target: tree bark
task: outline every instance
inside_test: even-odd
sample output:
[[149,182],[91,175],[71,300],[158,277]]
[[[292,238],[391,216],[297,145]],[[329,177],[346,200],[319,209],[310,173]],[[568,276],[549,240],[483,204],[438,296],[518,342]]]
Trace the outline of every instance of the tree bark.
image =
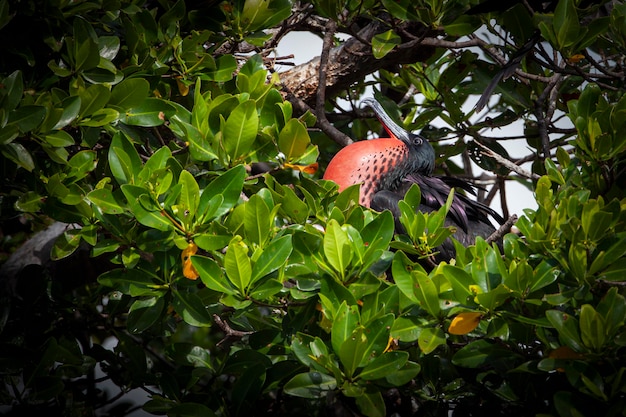
[[[406,22],[396,27],[396,32],[402,36],[403,42],[381,59],[377,59],[373,56],[371,42],[373,37],[390,29],[390,23],[381,19],[371,22],[342,44],[331,49],[326,69],[326,96],[331,98],[366,76],[382,68],[392,68],[398,65],[423,61],[430,57],[435,51],[435,47],[422,45],[418,42],[426,36],[436,36],[435,32],[419,24]],[[306,63],[302,64],[281,73],[281,82],[287,93],[287,99],[291,101],[295,109],[303,112],[303,103],[314,109],[317,95],[320,66],[319,56]]]

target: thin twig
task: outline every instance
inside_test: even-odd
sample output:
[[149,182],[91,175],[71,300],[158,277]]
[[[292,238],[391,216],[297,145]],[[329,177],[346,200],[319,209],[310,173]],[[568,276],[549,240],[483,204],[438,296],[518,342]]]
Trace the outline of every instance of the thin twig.
[[234,338],[238,340],[244,337],[254,333],[250,331],[242,331],[236,330],[231,328],[229,324],[225,321],[217,314],[213,314],[213,318],[215,322],[218,326],[225,334],[224,338],[220,342],[216,343],[219,348],[224,344],[233,341]]
[[525,169],[509,160],[494,152],[486,146],[479,142],[475,141],[482,149],[481,153],[486,156],[493,158],[497,162],[506,168],[514,172],[515,172],[521,176],[529,179],[536,180],[540,178],[540,176]]
[[501,240],[505,234],[509,232],[517,220],[518,218],[516,214],[510,216],[502,226],[501,226],[493,233],[486,239],[487,243],[490,243]]
[[337,27],[335,20],[329,19],[326,25],[326,32],[324,38],[322,51],[320,56],[319,75],[316,102],[316,108],[317,122],[321,130],[332,139],[341,145],[346,146],[353,143],[352,139],[334,127],[328,120],[325,113],[325,101],[327,68],[329,57]]

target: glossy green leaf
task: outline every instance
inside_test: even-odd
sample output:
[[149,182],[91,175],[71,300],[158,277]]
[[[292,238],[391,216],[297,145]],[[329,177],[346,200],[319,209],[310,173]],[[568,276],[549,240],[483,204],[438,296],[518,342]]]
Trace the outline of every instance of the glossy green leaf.
[[207,210],[210,199],[215,195],[219,194],[223,196],[223,201],[221,205],[212,216],[214,218],[220,217],[234,207],[239,200],[245,179],[246,175],[245,167],[242,165],[237,165],[216,178],[203,190],[199,201],[198,212],[203,213]]
[[585,350],[580,335],[578,320],[574,317],[566,313],[556,310],[546,310],[546,316],[550,322],[558,332],[562,342],[576,352],[584,352]]
[[353,333],[356,329],[360,321],[360,316],[358,306],[354,305],[348,305],[344,300],[337,309],[333,319],[331,334],[331,341],[333,349],[336,353],[339,353],[342,345]]
[[293,249],[292,242],[292,236],[288,235],[273,240],[264,248],[262,253],[255,262],[252,271],[252,275],[251,282],[253,283],[265,276],[281,268],[287,261]]
[[375,35],[372,39],[372,50],[373,54],[376,59],[381,59],[397,46],[401,43],[401,38],[393,30],[389,30],[383,33]]
[[116,107],[123,111],[141,105],[148,96],[150,86],[147,80],[140,78],[130,78],[122,81],[113,88],[107,105]]
[[459,350],[453,357],[452,361],[455,365],[470,368],[477,368],[489,364],[495,364],[499,361],[516,360],[518,355],[511,350],[486,340],[478,340],[470,343]]
[[161,318],[165,310],[165,302],[163,297],[150,297],[143,299],[137,299],[131,306],[129,310],[127,326],[129,331],[132,333],[140,333],[147,330]]
[[335,351],[339,358],[347,377],[350,378],[354,375],[356,370],[364,360],[367,354],[366,349],[368,338],[365,331],[362,327],[358,327],[344,340],[339,349]]
[[584,304],[581,308],[580,317],[580,330],[582,342],[583,344],[594,351],[599,352],[604,346],[606,342],[606,327],[604,318],[596,311],[592,305],[588,304]]
[[231,113],[225,123],[223,133],[223,145],[226,152],[232,160],[236,160],[246,155],[250,150],[257,136],[258,124],[258,116],[255,102],[251,99],[238,105]]
[[421,328],[417,320],[411,317],[398,317],[394,322],[392,327],[390,331],[390,336],[403,342],[413,342],[417,340],[419,336]]
[[439,299],[439,294],[436,286],[431,278],[430,278],[424,273],[420,271],[414,271],[410,274],[413,280],[413,291],[421,307],[427,311],[432,317],[438,317],[441,309]]
[[252,242],[258,244],[256,245],[264,246],[273,225],[273,216],[270,215],[270,210],[263,199],[257,194],[250,197],[249,201],[245,203],[244,222],[244,228],[247,238]]
[[272,27],[288,17],[291,12],[291,3],[287,0],[246,0],[243,7],[241,18],[245,25],[247,31],[253,32]]
[[561,0],[558,3],[554,13],[553,27],[560,47],[567,47],[573,45],[580,34],[580,28],[578,16],[573,0]]
[[120,133],[114,135],[108,153],[108,160],[111,171],[115,179],[120,185],[134,182],[136,177],[141,170],[142,166],[141,160],[138,153],[132,144],[124,134]]
[[199,187],[193,175],[189,171],[183,170],[180,175],[178,183],[181,185],[181,191],[178,197],[177,208],[179,211],[179,217],[183,219],[183,223],[188,227],[185,227],[189,230],[195,217],[200,198]]
[[341,275],[343,275],[352,258],[352,249],[346,232],[341,227],[337,221],[332,220],[327,223],[326,233],[324,237],[323,244],[324,253],[330,265]]
[[91,115],[97,111],[105,107],[110,97],[110,90],[105,86],[101,84],[95,84],[79,92],[80,104],[80,110],[78,115],[78,119],[82,119]]
[[290,379],[283,387],[285,393],[292,396],[315,399],[316,398],[321,398],[327,395],[328,392],[336,389],[337,383],[334,377],[320,372],[309,372],[305,373],[299,374]]
[[144,204],[141,201],[142,195],[145,201],[150,201],[148,191],[142,187],[128,184],[123,184],[121,187],[123,193],[127,200],[129,207],[139,223],[149,227],[164,231],[172,230],[174,227],[173,223],[159,210],[146,209]]
[[419,347],[424,354],[427,355],[432,352],[440,346],[446,343],[445,334],[441,328],[437,328],[427,327],[422,330],[418,338],[418,343]]
[[203,283],[210,289],[221,293],[233,295],[236,294],[235,290],[228,280],[226,280],[219,265],[212,259],[204,256],[195,255],[191,257],[192,263],[198,272]]
[[0,107],[4,109],[7,113],[13,110],[18,106],[23,94],[23,76],[21,70],[15,70],[2,80],[2,94],[0,100]]
[[310,143],[309,135],[304,124],[297,119],[290,119],[279,133],[278,140],[278,145],[280,150],[285,156],[285,161],[290,162],[297,161],[298,158],[303,155]]
[[356,403],[359,409],[365,416],[370,417],[386,417],[386,405],[380,390],[375,389],[371,389],[366,391],[361,395],[356,397]]
[[120,121],[128,125],[146,127],[153,127],[162,125],[175,113],[175,108],[162,99],[154,98],[149,98],[143,100],[141,104],[135,106],[120,114]]
[[400,369],[393,373],[386,376],[385,378],[388,383],[394,386],[400,387],[409,383],[420,373],[421,369],[420,364],[413,362],[409,361]]
[[181,316],[186,323],[196,327],[208,327],[213,324],[213,320],[206,307],[198,295],[194,293],[190,293],[179,291],[174,291],[174,296],[172,300],[172,304],[177,313]]
[[60,235],[56,240],[52,248],[50,255],[51,259],[55,260],[59,260],[68,257],[77,250],[81,240],[81,233],[80,229],[69,229]]
[[251,281],[252,271],[250,260],[248,256],[248,250],[246,246],[239,237],[235,237],[231,241],[228,246],[224,260],[224,267],[229,280],[239,291],[243,295],[247,294],[248,287]]
[[16,125],[20,131],[20,132],[25,133],[35,130],[43,121],[46,115],[46,108],[42,106],[28,105],[26,106],[21,106],[9,114],[8,125]]
[[373,360],[383,354],[389,343],[390,339],[390,330],[394,320],[394,314],[389,313],[368,323],[365,327],[365,332],[367,339],[363,347],[363,356],[358,366],[361,367],[365,366]]
[[409,356],[407,352],[397,351],[390,352],[387,352],[377,357],[371,362],[359,373],[359,377],[365,380],[372,380],[384,378],[400,370],[407,363]]
[[118,268],[101,274],[98,278],[98,283],[104,286],[109,287],[124,294],[135,296],[144,295],[153,296],[160,291],[155,288],[155,281],[153,276],[142,270],[138,269],[126,269]]
[[124,212],[124,208],[120,205],[114,196],[111,190],[106,188],[98,189],[89,192],[87,195],[88,200],[93,204],[97,206],[103,213],[110,214],[120,214]]

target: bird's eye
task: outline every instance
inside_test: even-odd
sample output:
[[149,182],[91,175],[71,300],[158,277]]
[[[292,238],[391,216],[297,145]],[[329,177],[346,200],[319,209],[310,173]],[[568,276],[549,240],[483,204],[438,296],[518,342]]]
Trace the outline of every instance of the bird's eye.
[[416,136],[413,137],[413,144],[417,146],[421,145],[422,144],[422,140],[421,137],[420,137],[416,135]]

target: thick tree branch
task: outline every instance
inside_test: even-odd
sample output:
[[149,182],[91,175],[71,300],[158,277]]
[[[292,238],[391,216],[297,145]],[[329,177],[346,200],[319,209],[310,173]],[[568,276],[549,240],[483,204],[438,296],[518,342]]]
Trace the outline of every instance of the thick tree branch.
[[[371,22],[358,32],[358,36],[351,37],[341,45],[330,50],[325,71],[326,81],[325,98],[336,96],[340,91],[347,89],[356,82],[363,79],[367,75],[387,66],[423,61],[434,53],[434,47],[410,43],[411,39],[406,41],[412,48],[407,49],[401,45],[393,50],[381,59],[376,59],[372,54],[371,40],[377,34],[382,33],[389,29],[389,25],[381,19]],[[286,91],[293,93],[293,97],[287,97],[297,109],[302,107],[301,103],[294,102],[294,98],[300,99],[310,107],[315,107],[321,61],[321,55],[306,63],[287,70],[281,73],[281,82]],[[436,33],[421,25],[409,23],[404,23],[400,26],[407,32],[422,35],[433,35]]]
[[324,39],[322,51],[320,58],[318,84],[315,109],[316,109],[317,122],[322,131],[336,142],[343,146],[347,146],[353,142],[352,139],[334,127],[328,120],[325,113],[326,84],[328,61],[335,34],[337,29],[336,23],[332,20],[329,20],[326,26],[326,33]]

